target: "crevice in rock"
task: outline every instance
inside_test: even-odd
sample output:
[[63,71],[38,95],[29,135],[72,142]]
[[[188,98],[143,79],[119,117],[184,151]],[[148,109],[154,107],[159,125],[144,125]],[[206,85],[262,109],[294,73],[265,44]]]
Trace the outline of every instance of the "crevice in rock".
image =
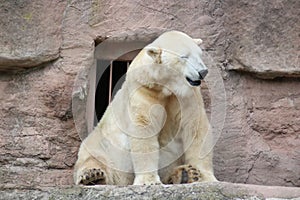
[[247,176],[244,182],[244,183],[248,183],[248,180],[254,167],[255,167],[256,162],[260,157],[263,152],[261,151],[259,151],[255,156],[254,154],[255,158],[252,162],[250,167],[247,172]]
[[148,6],[147,6],[139,2],[136,2],[138,5],[142,7],[150,10],[156,12],[161,13],[167,16],[171,16],[172,21],[173,20],[175,19],[178,20],[182,25],[183,23],[184,27],[187,27],[187,24],[179,18],[177,17],[179,16],[172,14],[174,13],[171,13],[167,12],[162,10],[164,9],[159,9],[161,10]]

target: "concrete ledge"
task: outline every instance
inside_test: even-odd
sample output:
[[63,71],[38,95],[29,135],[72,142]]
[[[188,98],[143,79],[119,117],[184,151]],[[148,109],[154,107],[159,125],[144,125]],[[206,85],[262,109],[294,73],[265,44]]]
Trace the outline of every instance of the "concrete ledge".
[[176,200],[183,199],[210,199],[214,200],[233,199],[263,199],[267,198],[284,199],[290,199],[300,197],[300,188],[292,188],[272,186],[268,186],[248,185],[219,182],[217,183],[203,183],[179,185],[144,186],[129,186],[125,187],[119,186],[99,186],[83,187],[75,186],[68,188],[53,188],[42,190],[6,190],[0,191],[0,199],[6,200],[29,199],[44,199],[51,200],[49,199],[61,200],[98,199],[172,199]]

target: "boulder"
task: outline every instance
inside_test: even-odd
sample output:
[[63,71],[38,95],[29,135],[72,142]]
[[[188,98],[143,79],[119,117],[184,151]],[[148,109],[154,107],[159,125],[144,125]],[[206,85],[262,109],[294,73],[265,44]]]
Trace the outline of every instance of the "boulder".
[[62,44],[62,38],[63,14],[66,7],[66,2],[58,0],[49,1],[45,0],[37,1],[25,1],[13,0],[11,1],[1,1],[0,6],[0,17],[1,21],[0,26],[0,47],[1,45],[0,54],[0,71],[18,71],[34,67],[54,60],[59,58],[60,48]]

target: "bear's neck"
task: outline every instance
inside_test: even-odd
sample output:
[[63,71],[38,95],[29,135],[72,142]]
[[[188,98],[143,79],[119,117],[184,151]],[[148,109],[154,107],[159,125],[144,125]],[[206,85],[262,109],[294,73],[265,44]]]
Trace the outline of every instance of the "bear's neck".
[[143,86],[138,89],[142,91],[141,92],[149,96],[150,97],[155,98],[159,100],[163,100],[168,98],[168,97],[172,95],[172,92],[171,92],[166,88],[163,86],[156,84],[150,84],[146,85],[141,85]]

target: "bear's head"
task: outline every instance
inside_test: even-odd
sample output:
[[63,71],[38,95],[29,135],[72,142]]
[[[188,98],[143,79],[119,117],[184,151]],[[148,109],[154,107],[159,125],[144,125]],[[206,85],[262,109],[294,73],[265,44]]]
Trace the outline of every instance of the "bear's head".
[[183,75],[191,86],[198,86],[207,74],[208,70],[201,58],[202,54],[202,49],[197,45],[201,44],[202,40],[200,39],[193,39],[184,33],[177,31],[171,31],[163,34],[150,44],[145,47],[147,53],[153,60],[153,62],[167,66],[177,70]]
[[129,68],[129,72],[134,71],[134,69],[141,69],[134,72],[132,78],[138,82],[146,85],[152,82],[162,84],[166,84],[167,81],[170,86],[175,84],[178,89],[178,82],[182,83],[186,86],[199,86],[206,75],[207,75],[208,71],[201,58],[202,54],[202,49],[198,46],[202,41],[201,39],[193,39],[184,33],[177,31],[170,31],[164,33],[151,43],[145,47],[133,61]]

